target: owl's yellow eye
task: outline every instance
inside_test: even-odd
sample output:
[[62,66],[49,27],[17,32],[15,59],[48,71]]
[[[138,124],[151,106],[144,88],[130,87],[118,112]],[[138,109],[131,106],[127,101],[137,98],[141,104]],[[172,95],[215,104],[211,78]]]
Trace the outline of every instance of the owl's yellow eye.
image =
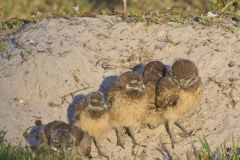
[[98,107],[104,105],[104,102],[103,101],[99,101],[99,100],[94,99],[90,101],[89,104],[94,107]]

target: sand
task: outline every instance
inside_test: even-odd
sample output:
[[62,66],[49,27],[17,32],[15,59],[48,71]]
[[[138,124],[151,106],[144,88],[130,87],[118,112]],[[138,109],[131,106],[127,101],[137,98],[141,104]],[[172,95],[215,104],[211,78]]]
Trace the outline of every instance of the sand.
[[[175,127],[172,128],[176,134],[177,143],[174,150],[171,149],[170,140],[162,125],[153,131],[146,128],[140,128],[137,132],[137,140],[145,144],[148,148],[136,148],[132,150],[131,140],[127,137],[126,150],[116,146],[116,138],[113,132],[109,133],[109,138],[103,141],[104,149],[111,159],[134,159],[135,155],[139,159],[148,159],[161,158],[162,154],[157,149],[162,141],[175,157],[186,159],[186,152],[191,151],[192,142],[198,149],[200,145],[199,138],[206,137],[213,149],[225,143],[231,143],[231,136],[239,137],[240,130],[240,30],[229,23],[230,28],[236,31],[232,32],[228,28],[215,25],[207,27],[199,24],[189,25],[185,24],[169,23],[158,25],[147,25],[143,23],[126,23],[120,17],[110,16],[98,16],[94,18],[74,18],[70,20],[64,19],[45,19],[35,24],[27,25],[18,33],[8,37],[6,49],[0,59],[0,127],[7,131],[6,137],[9,143],[17,144],[21,142],[25,144],[22,134],[26,128],[33,126],[36,119],[40,119],[45,123],[55,120],[71,121],[74,108],[83,94],[96,90],[105,91],[117,75],[140,63],[144,64],[152,60],[160,60],[170,66],[177,58],[186,58],[192,60],[198,66],[204,87],[204,97],[200,106],[192,113],[187,115],[181,121],[186,128],[195,131],[192,137],[182,138],[177,134],[181,131]],[[93,146],[92,153],[94,159],[98,159],[96,150]],[[75,93],[73,99],[69,93],[80,90],[85,89]]]

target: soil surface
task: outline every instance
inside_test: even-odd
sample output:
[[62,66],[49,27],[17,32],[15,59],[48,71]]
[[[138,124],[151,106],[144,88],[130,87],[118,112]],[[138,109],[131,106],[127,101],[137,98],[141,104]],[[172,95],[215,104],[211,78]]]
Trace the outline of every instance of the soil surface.
[[[204,97],[200,106],[192,113],[181,119],[182,124],[189,130],[194,130],[192,137],[184,138],[180,136],[181,131],[177,127],[172,127],[176,137],[177,142],[174,151],[171,147],[170,140],[163,125],[153,130],[144,127],[138,129],[136,137],[138,141],[147,146],[146,148],[141,147],[132,149],[132,142],[127,136],[125,149],[116,146],[116,138],[113,131],[109,133],[109,138],[101,141],[106,153],[113,159],[157,159],[162,159],[162,154],[155,148],[160,148],[161,143],[165,144],[166,148],[173,154],[174,158],[186,159],[186,153],[192,151],[192,143],[197,149],[201,147],[199,139],[205,136],[213,149],[225,143],[230,144],[232,135],[239,138],[240,131],[240,29],[233,26],[230,21],[227,27],[214,25],[207,27],[197,23],[192,25],[173,23],[171,22],[159,25],[147,25],[143,23],[126,23],[120,17],[110,16],[98,16],[94,18],[85,17],[69,19],[45,19],[35,24],[25,26],[19,33],[9,36],[5,52],[1,55],[0,62],[0,127],[7,131],[6,137],[9,143],[17,144],[21,142],[26,144],[22,134],[28,127],[33,126],[36,119],[40,119],[45,123],[55,120],[61,120],[72,123],[72,119],[75,107],[81,98],[81,95],[93,91],[99,90],[104,92],[111,84],[117,75],[132,68],[138,64],[144,64],[152,60],[160,60],[170,66],[177,58],[186,58],[191,60],[198,66],[204,87]],[[96,149],[93,145],[92,154],[94,159],[99,159]]]

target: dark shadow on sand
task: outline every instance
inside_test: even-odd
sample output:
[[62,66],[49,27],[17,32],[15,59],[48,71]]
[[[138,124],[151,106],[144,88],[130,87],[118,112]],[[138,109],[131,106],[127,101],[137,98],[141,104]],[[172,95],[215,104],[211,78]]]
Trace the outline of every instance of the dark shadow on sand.
[[143,64],[138,64],[134,66],[131,70],[139,74],[143,74],[144,69],[145,65]]
[[73,100],[72,101],[67,110],[67,117],[70,125],[73,125],[75,121],[75,119],[76,109],[81,102],[85,96],[82,94],[74,96]]
[[99,87],[98,91],[102,92],[105,96],[106,96],[108,89],[112,86],[114,82],[117,78],[117,76],[116,75],[113,75],[105,77],[100,86]]

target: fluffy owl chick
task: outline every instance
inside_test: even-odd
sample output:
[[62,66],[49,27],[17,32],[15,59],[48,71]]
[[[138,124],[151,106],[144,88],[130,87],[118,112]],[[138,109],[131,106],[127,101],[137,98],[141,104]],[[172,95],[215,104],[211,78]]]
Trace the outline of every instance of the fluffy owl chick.
[[71,126],[68,124],[64,122],[60,121],[54,121],[47,124],[42,132],[39,133],[39,136],[40,144],[44,143],[49,145],[51,149],[56,151],[60,150],[64,153],[67,151],[71,151],[72,153],[76,153],[77,156],[84,157],[88,157],[90,156],[91,148],[91,140],[89,135],[85,132],[75,126]]
[[145,86],[145,91],[146,97],[148,101],[148,113],[145,118],[143,122],[144,126],[145,124],[149,126],[149,128],[155,128],[161,124],[163,123],[163,121],[162,112],[157,112],[156,109],[155,103],[156,89],[157,81],[162,78],[165,74],[166,71],[165,66],[162,62],[158,61],[151,61],[144,67],[143,76],[142,74],[144,84]]
[[117,134],[117,145],[118,145],[124,148],[124,142],[120,139],[120,135],[119,133],[122,128],[125,128],[128,134],[131,138],[133,142],[134,146],[137,145],[134,134],[133,129],[139,127],[141,124],[147,112],[147,100],[145,96],[144,89],[145,87],[142,80],[141,76],[134,72],[130,71],[129,71],[120,75],[108,91],[107,96],[107,98],[111,106],[110,113],[110,121],[112,126],[115,130]]
[[201,80],[198,74],[198,70],[194,63],[189,60],[185,59],[176,60],[172,66],[172,76],[167,76],[159,80],[157,84],[156,93],[156,104],[158,111],[163,111],[163,116],[165,127],[171,139],[172,147],[174,147],[174,139],[171,131],[169,125],[169,121],[173,121],[182,131],[186,132],[186,130],[176,121],[183,117],[187,113],[193,110],[200,102],[202,98],[203,93],[203,89]]
[[106,137],[109,131],[111,131],[111,126],[109,122],[109,109],[104,97],[102,93],[100,92],[92,92],[86,95],[86,96],[77,108],[76,113],[76,122],[75,124],[84,131],[88,133],[92,138],[100,156],[102,156],[108,158],[108,156],[104,153],[103,152],[100,145],[99,140]]

